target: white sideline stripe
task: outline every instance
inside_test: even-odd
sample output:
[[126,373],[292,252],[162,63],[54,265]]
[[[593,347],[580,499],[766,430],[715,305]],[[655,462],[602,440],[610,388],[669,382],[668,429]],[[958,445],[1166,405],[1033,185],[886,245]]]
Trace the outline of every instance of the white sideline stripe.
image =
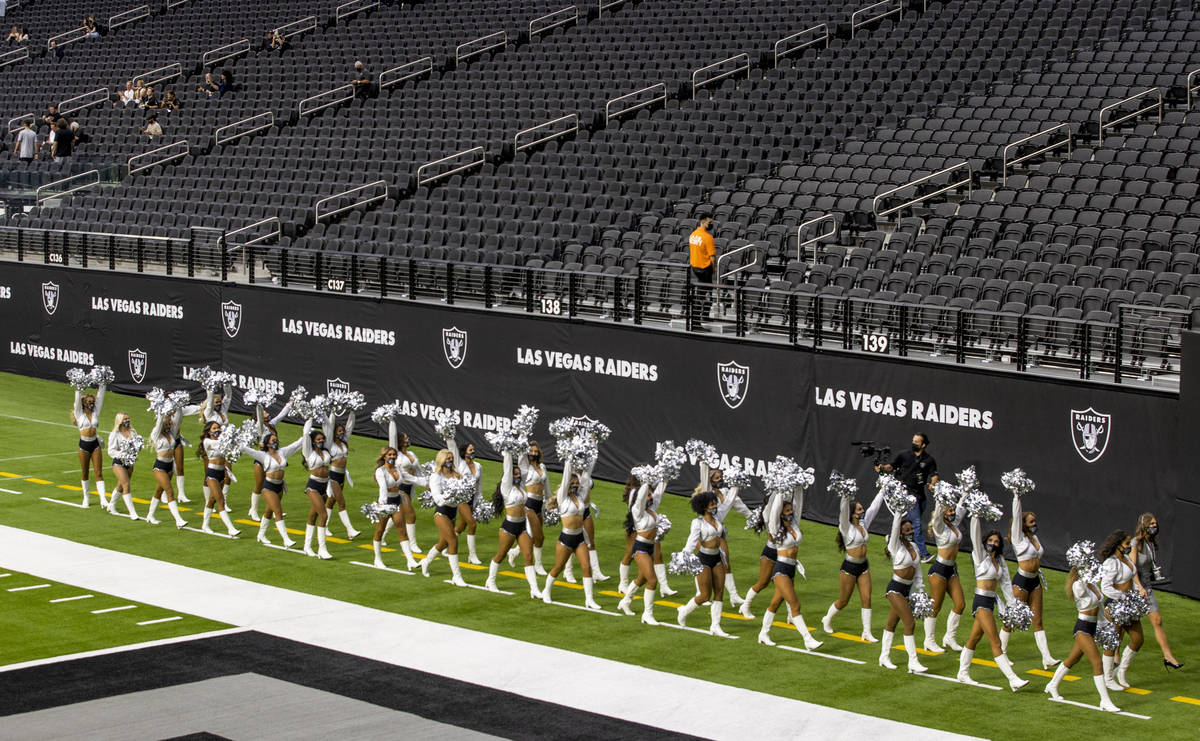
[[15,592],[47,588],[52,585],[48,583],[44,583],[40,584],[7,589],[8,592]]
[[[651,726],[709,738],[741,741],[746,738],[745,717],[756,718],[755,737],[793,739],[802,728],[806,737],[840,739],[960,739],[964,736],[623,663],[556,648],[478,632],[262,584],[0,525],[0,565],[40,577],[186,614],[253,629],[274,636],[531,697],[553,697],[556,703]],[[563,683],[560,677],[577,672],[590,678],[586,683]],[[498,675],[495,668],[515,654],[523,658]],[[738,713],[712,713],[713,706],[738,707]],[[654,687],[656,702],[646,703],[645,687]],[[340,628],[331,634],[327,627],[333,623]]]
[[69,597],[65,597],[61,598],[53,599],[48,602],[52,603],[57,603],[73,601],[92,598],[95,596],[91,594],[85,594]]
[[[513,592],[501,590],[498,590],[494,592],[483,586],[467,583],[463,586],[494,594],[513,595]],[[444,583],[453,585],[452,580],[444,580]]]
[[1001,687],[980,682],[973,680],[969,683],[960,682],[956,677],[951,677],[927,672],[911,675],[951,682],[965,686],[978,687],[998,691],[1003,691]]
[[[1061,703],[1103,712],[1108,712],[1099,707],[1084,703],[1063,699],[1047,698],[1054,702]],[[1151,720],[1150,716],[1141,715],[1125,711],[1121,711],[1113,714],[1145,720]]]
[[867,662],[864,661],[831,654],[817,652],[817,651],[788,646],[776,646],[780,649],[824,658],[836,660],[848,663],[863,665]]
[[21,492],[4,488],[0,488],[0,491],[11,494],[20,494]]
[[142,626],[150,625],[175,621],[182,620],[183,616],[173,616],[169,617],[139,622],[135,625]]
[[11,573],[0,573],[0,578],[9,577],[13,576],[12,575]]
[[0,414],[0,417],[55,426],[77,429],[75,425],[50,421],[46,420],[38,419],[6,414]]
[[232,628],[154,640],[60,656],[34,660],[4,666],[0,666],[0,673],[13,671],[80,659],[109,655],[134,650],[239,633],[248,632],[249,628]]
[[414,572],[391,568],[389,567],[378,567],[370,563],[355,561],[350,561],[349,564],[395,573],[405,575],[414,575]]
[[[19,460],[24,460],[45,457],[51,457],[75,454],[76,450],[58,453],[39,454],[5,458],[0,458],[0,463]],[[80,469],[71,469],[65,472],[73,472]]]
[[[664,627],[673,629],[693,632],[708,636],[711,636],[711,631],[689,626],[681,626],[677,624],[666,621],[659,621],[659,627]],[[731,635],[724,637],[728,639],[738,639],[739,636]]]
[[123,605],[125,606],[120,606],[95,610],[91,611],[92,614],[100,614],[131,609],[136,609],[137,605]]
[[59,504],[72,507],[83,509],[88,508],[80,503],[76,503],[68,502],[52,498],[46,497],[40,497],[41,500]]

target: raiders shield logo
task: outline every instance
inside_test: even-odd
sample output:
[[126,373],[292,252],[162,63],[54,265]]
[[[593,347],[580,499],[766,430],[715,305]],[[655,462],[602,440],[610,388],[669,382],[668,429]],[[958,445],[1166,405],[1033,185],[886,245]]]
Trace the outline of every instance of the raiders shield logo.
[[230,339],[236,337],[240,329],[242,318],[242,305],[232,301],[228,301],[221,304],[222,325],[226,334]]
[[732,410],[740,406],[745,399],[748,392],[750,370],[749,366],[743,366],[735,362],[718,363],[718,385],[723,400]]
[[445,357],[451,367],[457,369],[464,363],[467,346],[467,332],[453,327],[448,329],[442,328],[443,349]]
[[332,393],[336,391],[346,393],[350,391],[350,385],[348,381],[345,381],[339,378],[335,378],[333,379],[327,379],[327,394]]
[[53,282],[43,282],[41,286],[44,310],[49,314],[53,315],[58,307],[60,295],[60,289],[59,285]]
[[1097,412],[1093,407],[1083,411],[1075,410],[1070,411],[1072,441],[1075,448],[1086,463],[1094,463],[1102,456],[1106,449],[1110,434],[1111,424],[1111,414]]
[[128,351],[128,365],[132,379],[137,383],[142,383],[145,378],[147,369],[147,353],[140,349],[132,349]]

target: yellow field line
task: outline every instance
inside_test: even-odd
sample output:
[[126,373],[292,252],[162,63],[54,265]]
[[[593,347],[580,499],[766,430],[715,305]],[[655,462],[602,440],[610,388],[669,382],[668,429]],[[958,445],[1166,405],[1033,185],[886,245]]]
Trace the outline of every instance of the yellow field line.
[[63,489],[65,490],[81,492],[82,488],[78,486],[66,485],[57,485],[57,488]]
[[[1053,678],[1054,674],[1053,672],[1049,672],[1042,669],[1030,669],[1025,673],[1048,678]],[[1082,677],[1067,674],[1061,678],[1070,682],[1077,681]]]
[[[35,478],[28,478],[27,481],[34,483],[46,485],[50,485],[53,483],[46,480]],[[82,488],[77,490],[82,491]]]
[[1124,692],[1136,695],[1147,695],[1152,693],[1152,691],[1144,689],[1131,687],[1124,688]]
[[1196,705],[1200,706],[1200,699],[1184,696],[1177,696],[1170,698],[1173,701]]

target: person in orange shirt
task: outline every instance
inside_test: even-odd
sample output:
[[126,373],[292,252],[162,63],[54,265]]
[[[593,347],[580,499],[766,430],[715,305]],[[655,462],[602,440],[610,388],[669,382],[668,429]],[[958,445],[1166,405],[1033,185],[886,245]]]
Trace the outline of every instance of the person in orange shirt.
[[702,213],[699,217],[699,226],[689,235],[689,263],[692,282],[699,284],[692,305],[693,330],[706,331],[701,323],[703,318],[707,316],[711,298],[711,285],[714,281],[715,242],[711,232],[714,222],[711,213]]

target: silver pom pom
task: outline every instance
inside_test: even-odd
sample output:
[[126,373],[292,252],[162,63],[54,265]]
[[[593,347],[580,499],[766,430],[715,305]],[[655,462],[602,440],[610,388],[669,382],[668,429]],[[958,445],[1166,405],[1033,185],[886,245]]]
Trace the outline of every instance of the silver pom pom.
[[577,417],[576,420],[579,431],[593,438],[598,443],[606,442],[611,434],[611,429],[606,425],[598,421]]
[[690,439],[685,443],[684,448],[689,457],[694,459],[699,463],[705,463],[714,468],[719,466],[719,456],[715,447],[709,443],[696,439]]
[[657,516],[655,541],[662,542],[672,528],[672,524],[669,518],[661,514]]
[[449,411],[440,411],[435,418],[435,430],[438,436],[444,440],[455,439],[457,430],[457,422],[454,413]]
[[676,552],[671,555],[667,568],[671,574],[682,575],[698,575],[705,569],[697,556],[693,553],[681,552]]
[[527,441],[532,436],[539,414],[539,410],[535,407],[528,405],[521,405],[512,420],[512,425],[514,436],[524,437]]
[[443,477],[441,488],[442,496],[450,506],[471,501],[476,492],[477,477],[468,475],[459,477]]
[[222,427],[219,437],[217,438],[216,455],[226,460],[227,464],[231,465],[236,462],[242,453],[242,447],[253,447],[257,441],[257,425],[253,420],[247,419],[242,422],[240,426],[231,423]]
[[908,597],[908,600],[913,618],[919,620],[926,618],[934,617],[933,603],[932,599],[927,593],[919,591],[911,591]]
[[110,385],[115,377],[112,367],[104,365],[97,365],[92,368],[90,372],[91,384],[96,387]]
[[391,420],[402,416],[402,405],[397,400],[392,403],[380,406],[374,409],[371,415],[372,421],[379,425],[385,425]]
[[560,459],[573,461],[575,466],[582,468],[588,468],[596,458],[598,453],[596,440],[585,434],[577,434],[572,437],[558,440],[556,444],[556,452]]
[[305,387],[301,385],[299,385],[294,388],[289,397],[290,401],[294,402],[300,400],[306,399],[308,393]]
[[399,505],[389,504],[380,504],[376,502],[370,502],[363,505],[360,511],[371,523],[376,524],[381,520],[389,517],[400,510]]
[[149,404],[148,409],[157,416],[166,416],[174,412],[175,407],[170,398],[162,388],[158,387],[154,387],[146,394],[146,398]]
[[418,500],[419,505],[423,508],[431,509],[437,506],[430,491],[426,490],[419,495]]
[[647,484],[653,487],[657,485],[661,480],[661,471],[657,466],[649,465],[644,465],[631,468],[631,475],[641,484]]
[[1035,484],[1029,478],[1022,469],[1017,468],[1003,474],[1001,480],[1003,486],[1012,494],[1016,496],[1023,496],[1031,492],[1035,489]]
[[489,500],[481,499],[472,506],[472,514],[475,520],[480,523],[489,523],[494,517],[496,513],[493,503]]
[[576,431],[576,418],[572,417],[562,417],[552,421],[549,425],[549,432],[556,440],[570,437],[574,435]]
[[836,470],[833,470],[830,475],[827,491],[843,499],[852,499],[857,495],[858,489],[857,481],[852,477],[845,476]]
[[746,520],[745,529],[760,533],[764,530],[765,526],[764,508],[760,506],[752,510]]
[[659,481],[666,481],[672,480],[677,477],[688,459],[686,451],[681,447],[675,445],[673,441],[667,440],[656,445],[656,466],[659,470]]
[[[1082,579],[1085,573],[1099,573],[1099,563],[1096,555],[1094,542],[1089,540],[1081,540],[1071,545],[1068,549],[1066,554],[1069,565],[1076,568]],[[1086,582],[1091,582],[1095,580],[1085,578]]]
[[722,469],[722,478],[720,485],[724,488],[743,488],[748,487],[751,483],[752,477],[742,469],[737,468],[726,470]]
[[114,459],[120,462],[127,466],[133,466],[138,458],[140,452],[145,446],[145,442],[142,436],[134,433],[129,437],[120,434],[116,435],[116,442],[117,454]]
[[803,468],[793,459],[779,455],[768,467],[767,474],[762,477],[764,487],[768,493],[789,492],[798,487],[808,488],[816,481],[812,467]]
[[965,493],[979,489],[978,475],[973,465],[956,474],[959,489]]
[[233,387],[237,386],[235,374],[224,371],[214,371],[210,368],[206,367],[197,371],[196,378],[207,391],[218,391],[227,384]]
[[543,525],[552,527],[559,524],[561,520],[561,516],[557,508],[548,506],[543,509],[541,517]]
[[933,494],[936,502],[944,507],[945,509],[953,511],[958,505],[961,493],[957,487],[945,480],[939,480],[934,486]]
[[878,485],[883,494],[885,504],[893,514],[905,514],[916,505],[916,498],[908,493],[907,488],[903,483],[890,474],[881,474],[878,480]]
[[519,433],[514,434],[515,430],[511,428],[505,431],[489,432],[484,433],[485,439],[494,450],[502,453],[506,451],[517,457],[529,449],[528,437]]
[[1138,621],[1150,612],[1150,605],[1146,597],[1134,589],[1130,589],[1122,599],[1112,601],[1107,605],[1107,610],[1110,621],[1116,626],[1126,626]]
[[70,385],[79,390],[83,391],[89,388],[91,384],[91,375],[89,371],[86,371],[82,368],[77,367],[69,369],[66,373],[66,377]]
[[189,369],[189,376],[203,387],[207,389],[208,387],[208,379],[213,373],[212,367],[207,366],[206,366]]
[[260,406],[266,409],[273,405],[275,401],[275,394],[269,391],[253,388],[249,388],[243,394],[243,402],[248,406],[253,407]]
[[365,408],[365,399],[362,393],[357,391],[347,391],[335,390],[328,393],[326,397],[325,410],[326,414],[331,413],[340,416],[350,411],[358,412]]
[[1097,645],[1104,651],[1116,651],[1120,645],[1120,636],[1118,631],[1115,626],[1108,622],[1102,621],[1098,624],[1094,639]]
[[970,516],[992,521],[1000,520],[1002,513],[1000,508],[993,504],[984,491],[977,489],[964,490],[962,504]]
[[1023,602],[1014,599],[1008,603],[1000,615],[1001,621],[1010,631],[1026,631],[1032,626],[1033,620],[1033,613],[1030,607]]

